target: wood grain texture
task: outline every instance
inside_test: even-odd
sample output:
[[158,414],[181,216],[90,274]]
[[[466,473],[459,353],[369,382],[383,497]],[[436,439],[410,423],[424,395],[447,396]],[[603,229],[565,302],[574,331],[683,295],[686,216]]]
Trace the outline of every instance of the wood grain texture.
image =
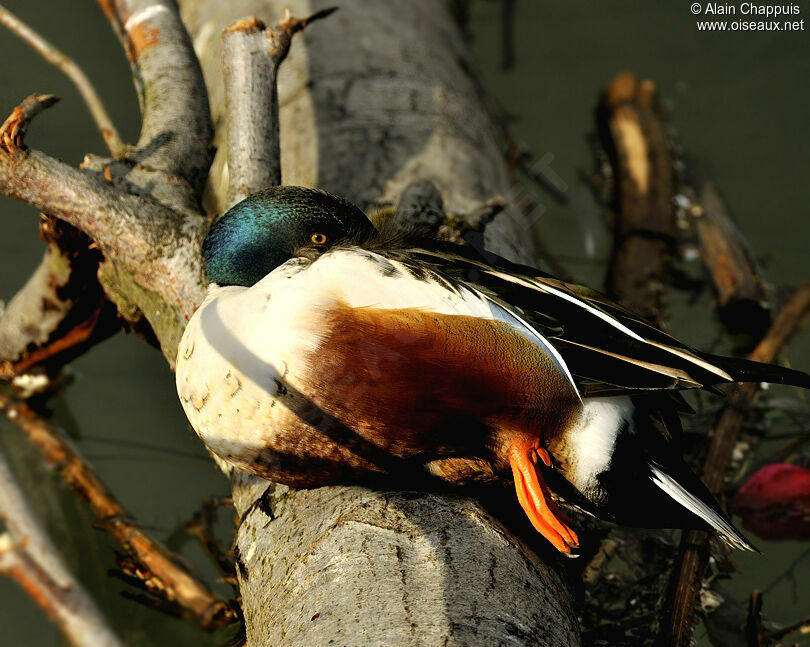
[[413,492],[384,493],[360,488],[324,488],[293,493],[280,487],[246,515],[237,541],[241,574],[240,581],[249,645],[316,645],[412,646],[578,645],[576,620],[564,594],[565,583],[471,500]]
[[616,77],[604,91],[597,109],[597,123],[600,139],[610,161],[615,179],[613,206],[615,216],[613,248],[605,282],[606,290],[628,308],[650,320],[660,322],[662,312],[663,280],[671,261],[675,232],[673,201],[675,186],[670,143],[666,132],[655,86],[651,81],[639,81],[629,72]]
[[[233,472],[234,503],[243,519],[238,534],[240,584],[250,645],[419,645],[471,645],[578,646],[578,630],[570,593],[551,565],[545,564],[503,530],[500,523],[475,502],[444,495],[334,487],[298,491],[268,486],[265,480]],[[448,214],[463,214],[509,190],[508,176],[492,126],[469,75],[469,57],[449,1],[420,0],[401,4],[356,0],[341,3],[339,11],[298,36],[279,74],[282,170],[286,183],[315,186],[336,192],[361,205],[396,204],[400,192],[414,180],[430,180],[440,191]],[[226,142],[220,32],[240,17],[255,16],[267,25],[276,24],[288,4],[293,15],[306,16],[329,6],[329,2],[242,0],[226,3],[180,1],[205,74],[216,129],[215,143],[221,152]],[[528,222],[509,207],[484,229],[485,242],[496,252],[519,261],[534,261]],[[225,160],[220,152],[215,160],[208,187],[207,208],[221,213],[229,183],[222,173]]]

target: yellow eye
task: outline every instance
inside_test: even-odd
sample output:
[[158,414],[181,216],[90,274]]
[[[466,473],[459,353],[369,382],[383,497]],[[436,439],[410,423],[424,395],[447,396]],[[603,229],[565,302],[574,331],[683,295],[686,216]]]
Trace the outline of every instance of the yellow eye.
[[311,236],[311,242],[317,245],[321,245],[325,244],[327,239],[325,235],[320,233],[316,233]]

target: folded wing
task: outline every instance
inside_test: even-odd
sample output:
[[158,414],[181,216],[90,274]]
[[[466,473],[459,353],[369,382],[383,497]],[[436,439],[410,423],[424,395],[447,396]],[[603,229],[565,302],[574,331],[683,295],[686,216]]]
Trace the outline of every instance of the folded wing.
[[409,258],[414,271],[433,271],[490,298],[527,323],[552,344],[559,352],[584,397],[640,393],[648,390],[706,388],[722,383],[756,381],[789,384],[810,388],[810,376],[799,371],[740,359],[721,357],[697,351],[648,323],[599,292],[583,286],[563,282],[554,277],[489,254],[482,259],[475,250],[448,246],[437,250],[408,249],[403,258]]

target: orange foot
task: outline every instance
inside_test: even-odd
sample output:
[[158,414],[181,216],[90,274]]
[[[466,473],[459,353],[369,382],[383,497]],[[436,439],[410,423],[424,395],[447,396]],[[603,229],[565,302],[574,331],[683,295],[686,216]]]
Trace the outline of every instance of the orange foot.
[[513,472],[518,500],[535,528],[539,532],[562,553],[569,554],[579,543],[576,533],[566,525],[571,522],[557,507],[553,501],[539,471],[534,467],[538,456],[546,466],[551,466],[551,460],[547,451],[540,447],[539,439],[521,439],[512,441],[509,450],[509,459]]

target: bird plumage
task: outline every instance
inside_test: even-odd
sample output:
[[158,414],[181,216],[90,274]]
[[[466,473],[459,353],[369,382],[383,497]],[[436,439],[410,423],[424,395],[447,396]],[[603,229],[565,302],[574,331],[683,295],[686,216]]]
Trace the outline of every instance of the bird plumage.
[[535,527],[566,554],[577,545],[576,535],[548,496],[544,480],[560,495],[587,513],[620,523],[667,527],[712,527],[732,546],[752,548],[683,461],[679,452],[678,391],[743,380],[773,381],[810,387],[810,377],[798,371],[705,354],[688,347],[597,292],[475,249],[374,230],[359,210],[330,194],[292,187],[277,187],[239,203],[215,225],[203,248],[211,284],[207,298],[189,322],[178,351],[177,390],[193,427],[212,451],[239,468],[296,486],[311,486],[420,467],[455,483],[502,478],[511,468],[520,501]]

